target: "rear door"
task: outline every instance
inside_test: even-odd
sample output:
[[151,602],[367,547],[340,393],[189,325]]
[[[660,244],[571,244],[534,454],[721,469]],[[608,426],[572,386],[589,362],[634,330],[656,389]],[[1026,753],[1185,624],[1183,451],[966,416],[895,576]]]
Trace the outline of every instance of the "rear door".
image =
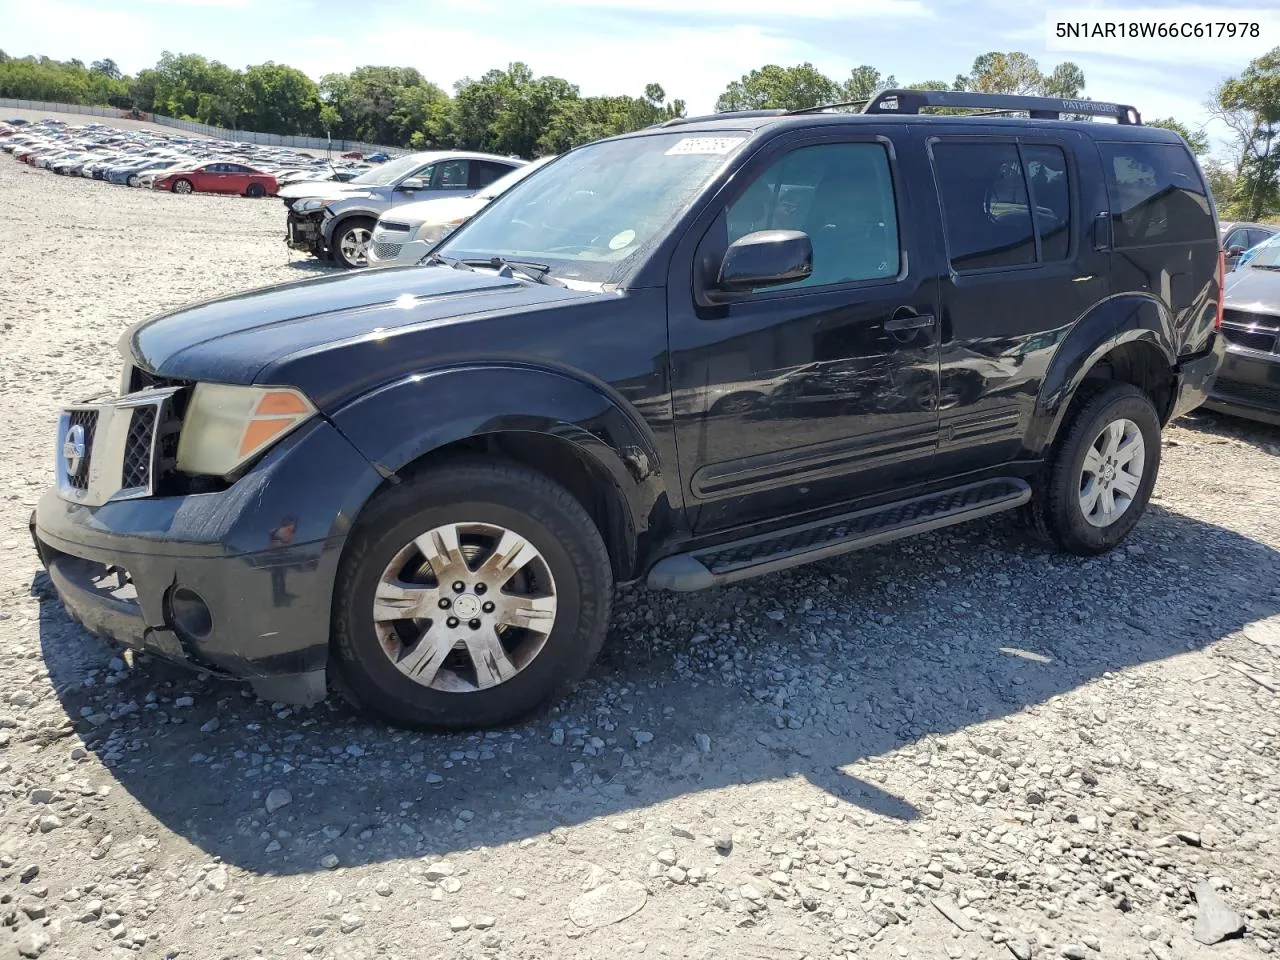
[[223,182],[225,192],[241,194],[245,192],[250,181],[251,169],[241,164],[229,163],[224,165],[226,172]]
[[469,181],[473,161],[466,159],[453,159],[437,163],[435,169],[431,184],[432,192],[444,196],[465,194],[470,192]]
[[500,163],[495,161],[479,160],[472,160],[470,166],[470,187],[474,190],[480,190],[504,176],[516,168],[516,165]]
[[945,274],[941,287],[940,407],[938,469],[951,476],[990,468],[1016,457],[1032,418],[1039,389],[1056,346],[1079,317],[1108,294],[1108,255],[1089,241],[1092,211],[1103,209],[1100,193],[1097,153],[1091,141],[1076,132],[1051,128],[1028,135],[1008,126],[970,132],[975,121],[969,119],[935,134],[916,126],[930,154],[937,207],[942,218]]

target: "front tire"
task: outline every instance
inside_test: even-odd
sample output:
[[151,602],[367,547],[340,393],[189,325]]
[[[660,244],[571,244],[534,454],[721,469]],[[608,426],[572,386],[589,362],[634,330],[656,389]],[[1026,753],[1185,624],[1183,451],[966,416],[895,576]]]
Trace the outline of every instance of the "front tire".
[[1064,551],[1083,556],[1099,555],[1113,549],[1129,534],[1144,513],[1158,475],[1161,447],[1161,421],[1147,394],[1130,384],[1112,384],[1079,400],[1054,447],[1030,506],[1036,528]]
[[334,261],[346,268],[355,268],[368,266],[367,251],[372,239],[372,233],[376,223],[373,219],[364,217],[354,217],[339,224],[334,232],[332,245]]
[[339,691],[357,707],[397,726],[416,728],[473,728],[505,723],[527,714],[584,675],[599,652],[607,629],[614,585],[608,554],[593,520],[570,493],[540,473],[504,461],[460,460],[423,471],[379,495],[363,512],[341,561],[334,594],[331,673]]
[[247,188],[245,195],[250,198],[260,198],[264,196],[265,192],[263,185],[256,183],[250,183]]
[[190,195],[193,191],[193,185],[189,180],[180,178],[174,182],[171,189],[173,193],[183,195]]

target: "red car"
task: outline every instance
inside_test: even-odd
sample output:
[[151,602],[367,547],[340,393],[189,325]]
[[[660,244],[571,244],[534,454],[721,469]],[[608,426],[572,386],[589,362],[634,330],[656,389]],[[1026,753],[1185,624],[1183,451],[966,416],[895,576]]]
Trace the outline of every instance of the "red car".
[[236,194],[253,197],[274,196],[277,191],[277,181],[273,175],[260,172],[242,164],[227,162],[210,162],[197,165],[187,169],[171,172],[154,182],[154,189],[171,191],[180,194],[189,194],[193,192]]

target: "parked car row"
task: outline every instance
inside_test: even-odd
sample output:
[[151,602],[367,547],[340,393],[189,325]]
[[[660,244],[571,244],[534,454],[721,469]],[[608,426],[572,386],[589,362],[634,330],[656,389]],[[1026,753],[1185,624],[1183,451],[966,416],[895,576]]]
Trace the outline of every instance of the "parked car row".
[[53,118],[30,123],[16,119],[0,123],[0,149],[35,167],[61,174],[183,194],[202,192],[232,194],[254,197],[275,195],[280,185],[302,182],[351,179],[378,168],[376,161],[386,155],[375,155],[360,163],[331,164],[327,159],[292,150],[247,143],[109,127],[98,122],[74,126]]

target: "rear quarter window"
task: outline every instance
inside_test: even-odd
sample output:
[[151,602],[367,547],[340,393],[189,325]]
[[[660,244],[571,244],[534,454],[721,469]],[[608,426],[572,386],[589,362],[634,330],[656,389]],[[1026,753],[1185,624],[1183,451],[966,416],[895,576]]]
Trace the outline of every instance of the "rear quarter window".
[[1114,243],[1117,248],[1127,248],[1218,240],[1208,193],[1186,148],[1176,144],[1148,143],[1099,142],[1112,209]]

